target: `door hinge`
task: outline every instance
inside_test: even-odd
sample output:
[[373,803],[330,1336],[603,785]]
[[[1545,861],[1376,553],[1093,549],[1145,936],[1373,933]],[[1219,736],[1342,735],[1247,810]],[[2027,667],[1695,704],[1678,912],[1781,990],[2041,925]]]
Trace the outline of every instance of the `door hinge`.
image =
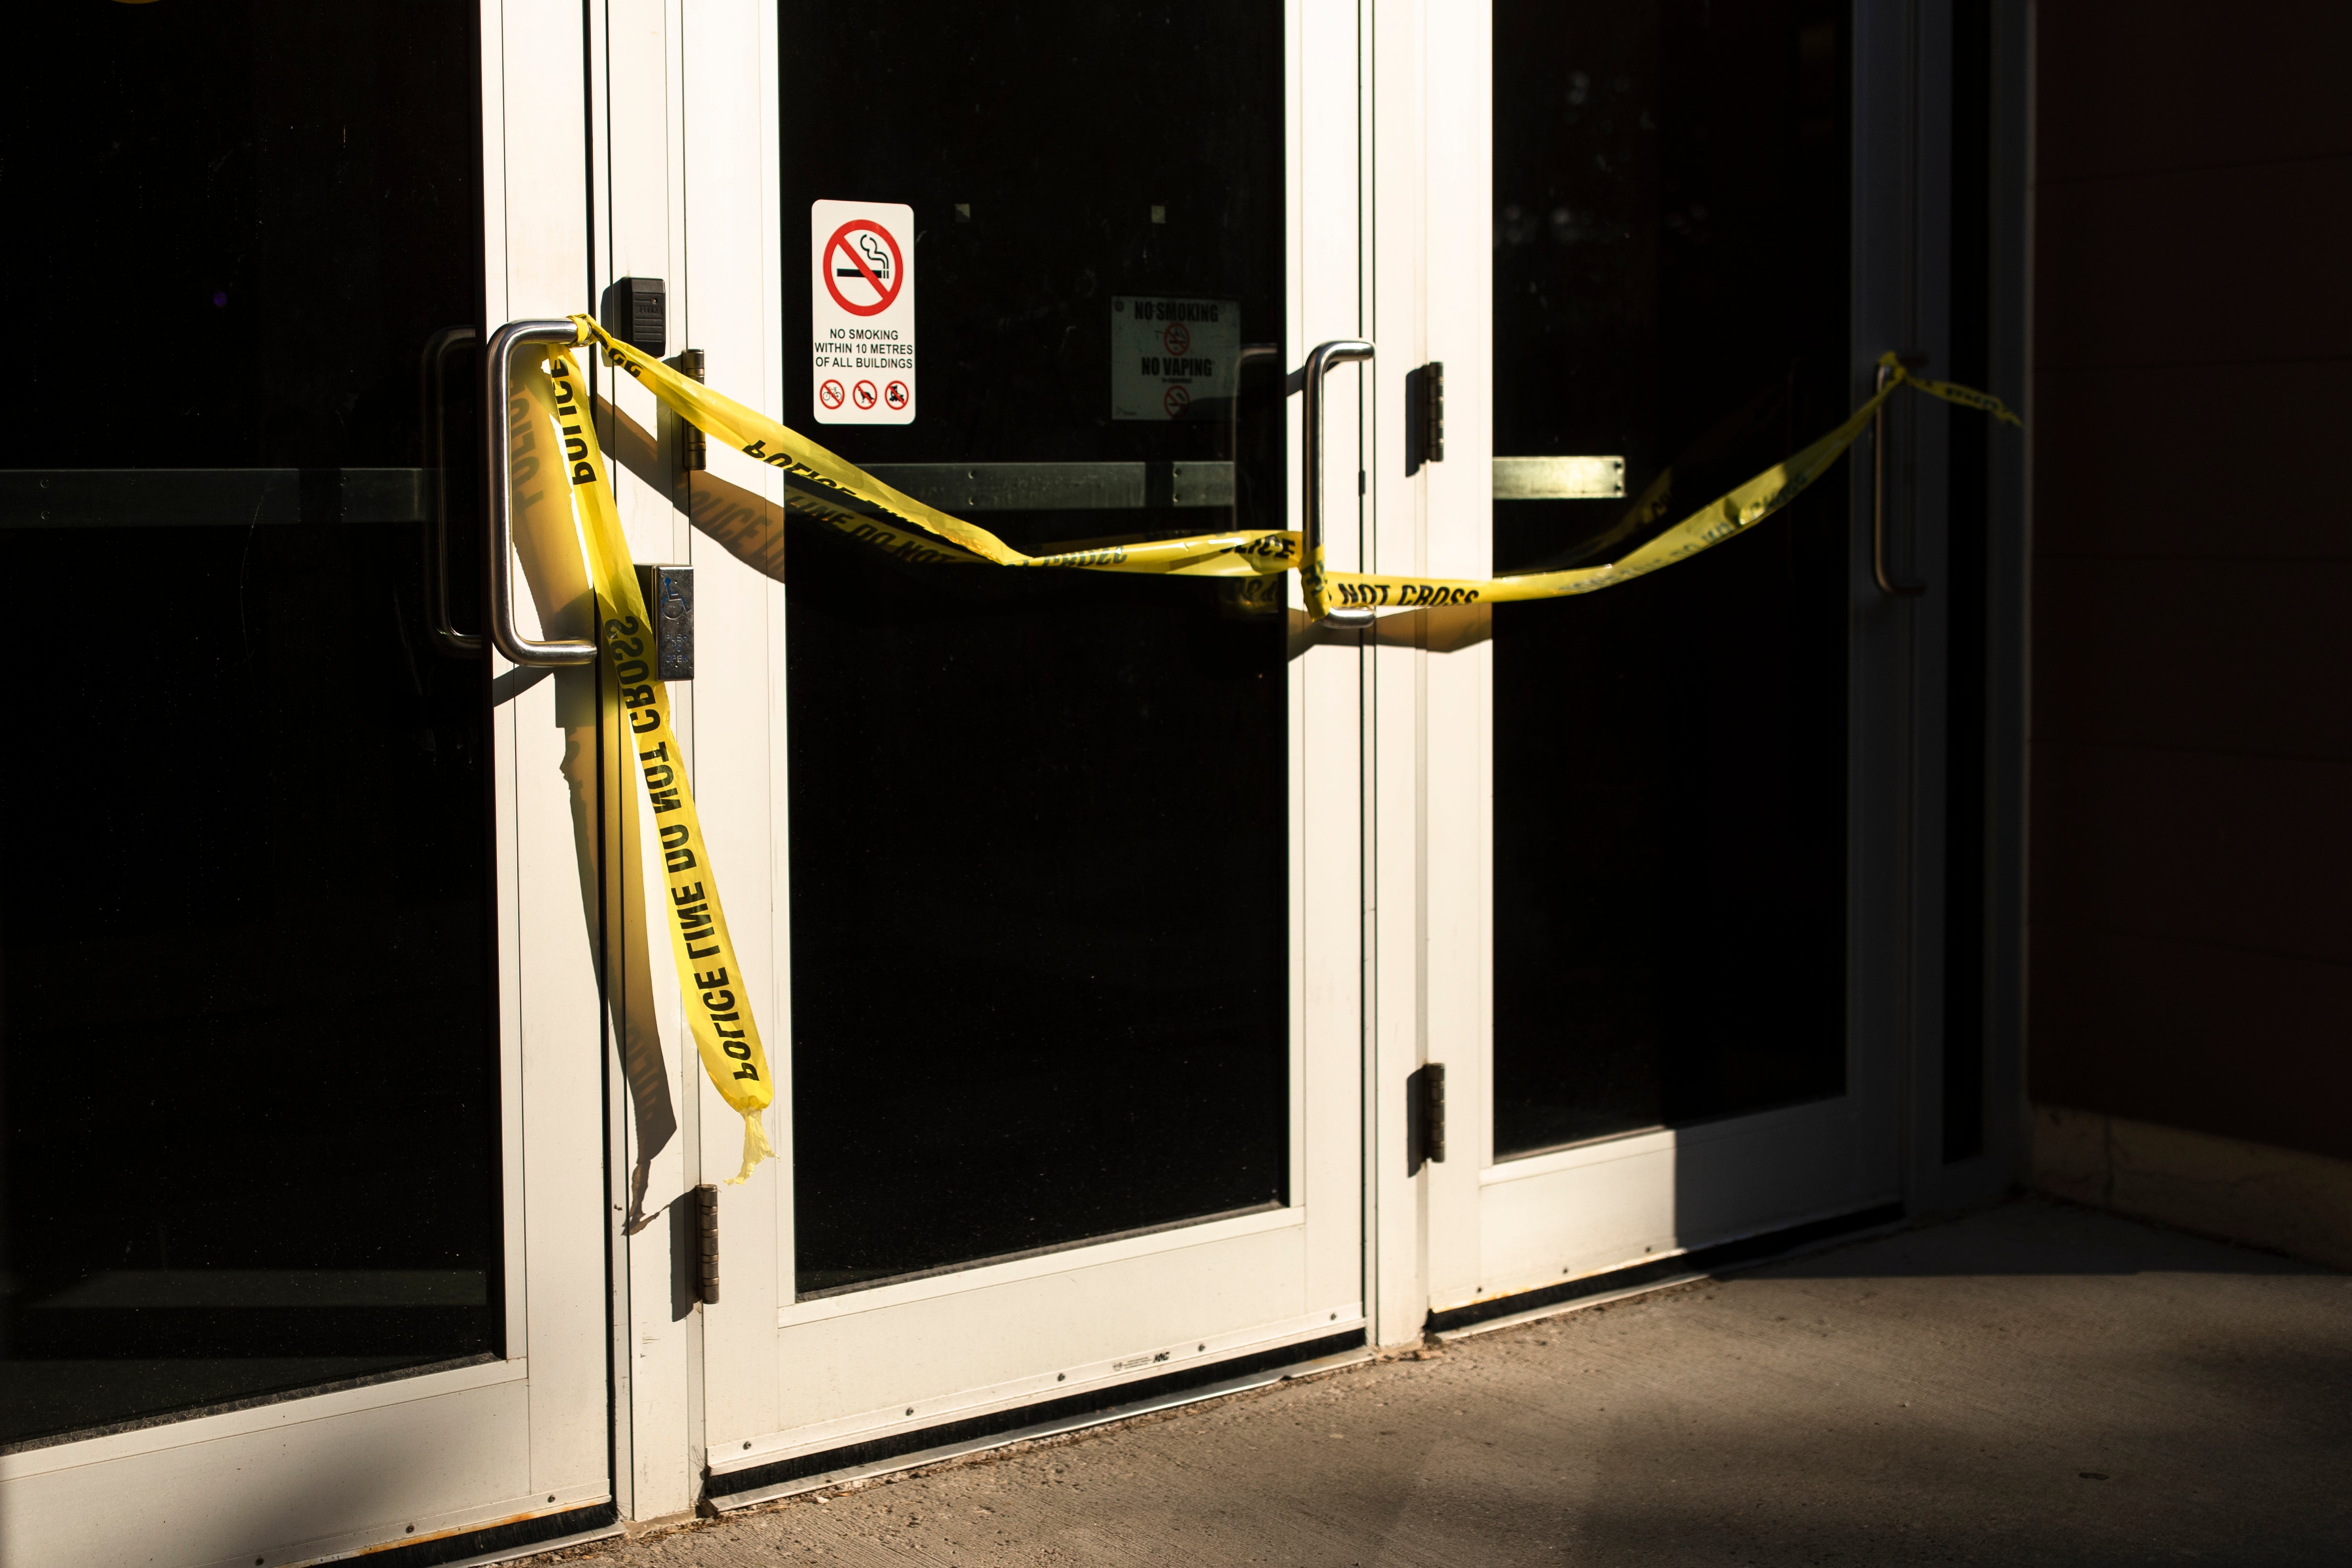
[[1409,1075],[1406,1089],[1408,1175],[1417,1173],[1424,1163],[1444,1163],[1446,1157],[1445,1066],[1441,1063],[1428,1063]]
[[[707,437],[703,430],[664,408],[664,413],[676,428],[679,468],[684,471],[700,472],[708,469]],[[706,355],[703,350],[688,347],[665,363],[698,383],[706,382]]]
[[1406,374],[1407,476],[1416,473],[1423,464],[1444,460],[1444,366],[1442,362],[1433,362]]
[[719,1187],[706,1183],[696,1187],[698,1250],[698,1254],[697,1300],[706,1304],[716,1304],[719,1299]]

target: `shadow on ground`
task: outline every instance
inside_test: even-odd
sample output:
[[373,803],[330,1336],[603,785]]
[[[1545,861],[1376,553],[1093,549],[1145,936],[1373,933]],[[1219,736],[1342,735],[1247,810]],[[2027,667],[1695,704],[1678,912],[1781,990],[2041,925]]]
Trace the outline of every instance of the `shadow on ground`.
[[1744,1563],[2094,1564],[2158,1562],[2344,1564],[2352,1552],[2352,1277],[2085,1211],[2026,1201],[1743,1275],[1462,1340],[1433,1361],[1394,1361],[724,1521],[587,1553],[629,1568],[740,1568],[779,1563],[1443,1565]]

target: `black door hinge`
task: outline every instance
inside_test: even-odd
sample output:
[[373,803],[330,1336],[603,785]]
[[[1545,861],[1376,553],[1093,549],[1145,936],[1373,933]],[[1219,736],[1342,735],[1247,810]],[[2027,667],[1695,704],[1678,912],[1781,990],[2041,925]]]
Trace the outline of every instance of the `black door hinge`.
[[1423,464],[1444,460],[1444,366],[1442,362],[1433,362],[1406,373],[1407,476],[1416,473]]
[[704,1184],[695,1189],[698,1225],[697,1300],[714,1305],[719,1299],[719,1189],[715,1184]]
[[[700,472],[708,469],[707,439],[705,432],[665,408],[663,412],[676,427],[678,465],[683,471]],[[687,348],[665,363],[698,383],[706,382],[706,353],[702,349]]]
[[1446,1157],[1445,1066],[1441,1063],[1428,1063],[1408,1075],[1406,1098],[1408,1174],[1417,1173],[1424,1163],[1444,1163]]

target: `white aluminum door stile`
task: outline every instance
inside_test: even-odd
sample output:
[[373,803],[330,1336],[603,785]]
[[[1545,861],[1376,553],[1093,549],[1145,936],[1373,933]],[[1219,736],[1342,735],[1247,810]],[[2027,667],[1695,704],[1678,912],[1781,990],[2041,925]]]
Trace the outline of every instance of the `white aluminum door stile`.
[[[1497,1161],[1493,1145],[1492,969],[1494,857],[1509,849],[1493,841],[1492,646],[1465,650],[1422,654],[1418,674],[1381,673],[1383,731],[1417,710],[1426,729],[1422,751],[1380,747],[1383,805],[1403,769],[1419,765],[1417,810],[1383,816],[1380,841],[1383,1005],[1412,992],[1390,973],[1403,941],[1425,965],[1426,1059],[1447,1065],[1449,1161],[1425,1171],[1425,1306],[1441,1312],[1892,1201],[1903,1186],[1895,1138],[1902,1065],[1895,1021],[1865,975],[1900,962],[1857,920],[1850,937],[1853,1024],[1847,1037],[1847,1092],[1837,1098],[1692,1127],[1631,1133],[1529,1157]],[[1446,362],[1446,458],[1430,480],[1429,569],[1484,576],[1491,569],[1493,46],[1491,4],[1475,0],[1426,28],[1428,147],[1445,177],[1429,184],[1426,237],[1432,333],[1428,355]],[[1893,786],[1865,755],[1900,719],[1904,698],[1868,672],[1884,631],[1864,552],[1854,560],[1852,884],[1857,911],[1896,879],[1902,845],[1870,795]],[[1418,929],[1396,908],[1394,868],[1419,867],[1427,879]],[[1381,1078],[1384,1105],[1413,1065],[1401,1042]],[[1869,146],[1872,127],[1857,113],[1855,146]],[[1410,559],[1412,543],[1397,529],[1398,566]]]
[[[593,912],[583,908],[570,798],[562,773],[564,721],[577,713],[574,671],[539,679],[494,665],[495,849],[507,1329],[505,1359],[33,1449],[0,1458],[0,1557],[14,1563],[107,1568],[115,1564],[295,1564],[581,1508],[610,1498],[605,1355],[605,1178]],[[484,11],[482,37],[487,297],[491,323],[577,310],[586,269],[580,11],[548,0],[507,0]]]
[[[1289,1207],[800,1302],[793,1300],[789,1076],[781,1073],[770,1129],[782,1156],[746,1185],[722,1192],[722,1301],[703,1310],[701,1404],[713,1493],[735,1472],[1360,1329],[1364,1325],[1360,656],[1350,640],[1307,647],[1290,661],[1291,1202]],[[777,47],[772,5],[723,3],[694,6],[685,39],[687,234],[686,342],[711,349],[711,384],[780,405],[782,348],[773,313],[785,269],[776,204]],[[729,761],[712,753],[713,724],[699,723],[696,784],[723,867],[739,946],[753,948],[738,909],[749,891],[733,844],[773,864],[762,1022],[781,1063],[789,1037],[787,958],[782,588],[745,579],[723,552],[698,538],[698,718],[730,675]],[[1349,0],[1294,0],[1287,12],[1289,363],[1320,340],[1361,335],[1366,323],[1360,234],[1363,30]],[[1348,505],[1364,432],[1360,376],[1342,371],[1331,380],[1329,461],[1339,559],[1353,556],[1360,507]],[[714,447],[709,478],[781,500],[767,469]],[[705,1169],[732,1171],[733,1129],[705,1101]],[[1302,434],[1293,399],[1289,439],[1295,475]],[[771,827],[750,826],[755,795]]]
[[[776,1423],[777,1211],[789,1154],[787,952],[784,761],[784,585],[695,531],[688,517],[755,510],[781,529],[782,485],[774,469],[713,442],[704,473],[677,467],[677,427],[641,384],[607,370],[598,386],[615,412],[604,429],[609,451],[621,449],[621,418],[659,440],[656,470],[678,482],[667,490],[617,461],[612,466],[619,511],[635,561],[692,564],[696,574],[696,679],[670,686],[672,710],[751,1007],[781,1079],[764,1124],[782,1156],[737,1186],[743,1124],[709,1085],[685,1026],[666,931],[635,913],[616,939],[615,1005],[659,1037],[678,1130],[648,1161],[641,1227],[618,1238],[626,1258],[614,1301],[616,1446],[631,1457],[622,1477],[624,1515],[655,1519],[689,1510],[702,1492],[706,1433],[771,1429]],[[669,351],[703,350],[709,384],[759,408],[781,407],[782,347],[778,314],[776,6],[769,0],[606,0],[591,50],[608,135],[595,147],[597,187],[606,197],[595,234],[598,293],[620,277],[665,279]],[[720,1289],[715,1303],[681,1300],[672,1227],[693,1219],[697,1184],[719,1183]],[[646,889],[662,887],[657,842],[640,788],[627,776],[624,847]],[[632,1173],[646,1156],[635,1121],[616,1104],[614,1134]]]

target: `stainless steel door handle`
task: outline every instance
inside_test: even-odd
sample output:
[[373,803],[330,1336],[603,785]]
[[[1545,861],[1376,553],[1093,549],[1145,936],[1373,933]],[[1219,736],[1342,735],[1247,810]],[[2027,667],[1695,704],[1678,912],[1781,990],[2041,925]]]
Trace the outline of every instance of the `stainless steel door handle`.
[[446,387],[448,360],[456,353],[477,344],[479,333],[471,325],[444,328],[427,339],[421,365],[420,461],[428,471],[427,516],[422,566],[422,595],[425,625],[436,648],[453,657],[474,657],[480,652],[483,638],[478,634],[464,634],[454,629],[449,606],[448,492]]
[[[1304,442],[1304,521],[1303,571],[1312,582],[1321,578],[1325,520],[1323,383],[1328,370],[1333,364],[1369,362],[1375,355],[1375,344],[1362,340],[1334,340],[1318,344],[1309,353],[1302,370]],[[1363,609],[1327,610],[1323,618],[1327,624],[1345,627],[1369,626],[1375,618],[1371,611]]]
[[533,640],[522,637],[514,626],[511,604],[513,552],[511,514],[512,456],[507,415],[512,392],[512,357],[517,348],[538,344],[573,344],[578,331],[570,321],[528,320],[507,323],[491,336],[483,357],[486,384],[485,412],[489,424],[488,495],[486,512],[488,560],[487,620],[490,638],[500,654],[518,666],[555,667],[592,663],[598,654],[594,642],[574,639]]

